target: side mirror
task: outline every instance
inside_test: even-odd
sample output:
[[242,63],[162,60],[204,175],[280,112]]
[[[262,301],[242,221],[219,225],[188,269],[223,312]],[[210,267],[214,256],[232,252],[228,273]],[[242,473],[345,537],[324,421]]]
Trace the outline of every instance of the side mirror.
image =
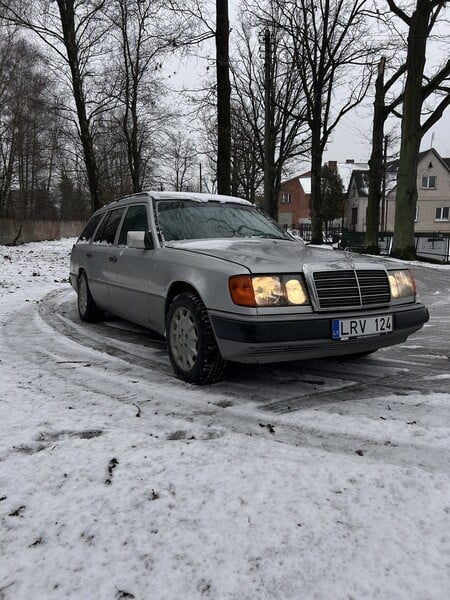
[[150,231],[127,231],[127,245],[129,248],[142,249],[142,250],[154,248],[152,237]]

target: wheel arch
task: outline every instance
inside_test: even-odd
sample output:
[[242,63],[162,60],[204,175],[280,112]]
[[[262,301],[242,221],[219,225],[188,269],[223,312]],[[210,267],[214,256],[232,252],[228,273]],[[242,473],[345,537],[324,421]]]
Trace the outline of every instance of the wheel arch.
[[87,275],[86,269],[82,266],[80,265],[77,270],[75,274],[76,278],[77,291],[78,290],[79,282],[80,278],[84,271],[86,274]]
[[172,299],[167,304],[168,310],[166,318],[166,339],[170,362],[175,373],[179,378],[189,383],[204,385],[217,382],[222,378],[226,363],[220,352],[212,325],[206,308],[201,297],[193,285],[181,282],[177,285],[172,285],[170,289]]
[[165,316],[166,318],[171,304],[175,297],[180,294],[186,292],[191,292],[197,295],[201,300],[201,296],[196,288],[192,284],[182,281],[176,281],[171,284],[168,291],[166,298],[165,309]]

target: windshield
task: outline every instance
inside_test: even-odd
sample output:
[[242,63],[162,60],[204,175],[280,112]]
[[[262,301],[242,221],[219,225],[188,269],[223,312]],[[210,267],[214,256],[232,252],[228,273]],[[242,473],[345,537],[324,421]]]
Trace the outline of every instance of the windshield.
[[291,239],[282,229],[254,207],[245,204],[219,202],[215,201],[201,202],[190,200],[172,200],[156,200],[156,218],[162,234],[166,241],[177,240],[217,238],[248,238],[255,237],[260,238]]

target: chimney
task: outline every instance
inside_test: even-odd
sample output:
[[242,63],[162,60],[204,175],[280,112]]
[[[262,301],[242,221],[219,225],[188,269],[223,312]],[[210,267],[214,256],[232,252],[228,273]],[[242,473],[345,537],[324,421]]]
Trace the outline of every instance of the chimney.
[[333,160],[332,162],[331,160],[327,162],[329,168],[334,171],[337,171],[337,161]]
[[346,159],[346,164],[354,164],[355,160],[354,162],[354,159]]

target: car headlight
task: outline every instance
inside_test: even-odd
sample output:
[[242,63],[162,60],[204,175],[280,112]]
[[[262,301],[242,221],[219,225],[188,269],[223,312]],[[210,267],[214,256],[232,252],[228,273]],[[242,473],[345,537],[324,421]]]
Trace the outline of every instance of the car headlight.
[[310,304],[308,295],[302,277],[298,275],[250,276],[245,275],[231,276],[229,282],[230,295],[234,303],[238,305],[251,307],[264,306],[273,306],[306,305]]
[[391,295],[392,299],[396,299],[408,297],[415,297],[416,293],[416,286],[414,278],[410,270],[408,269],[389,271],[388,273]]

